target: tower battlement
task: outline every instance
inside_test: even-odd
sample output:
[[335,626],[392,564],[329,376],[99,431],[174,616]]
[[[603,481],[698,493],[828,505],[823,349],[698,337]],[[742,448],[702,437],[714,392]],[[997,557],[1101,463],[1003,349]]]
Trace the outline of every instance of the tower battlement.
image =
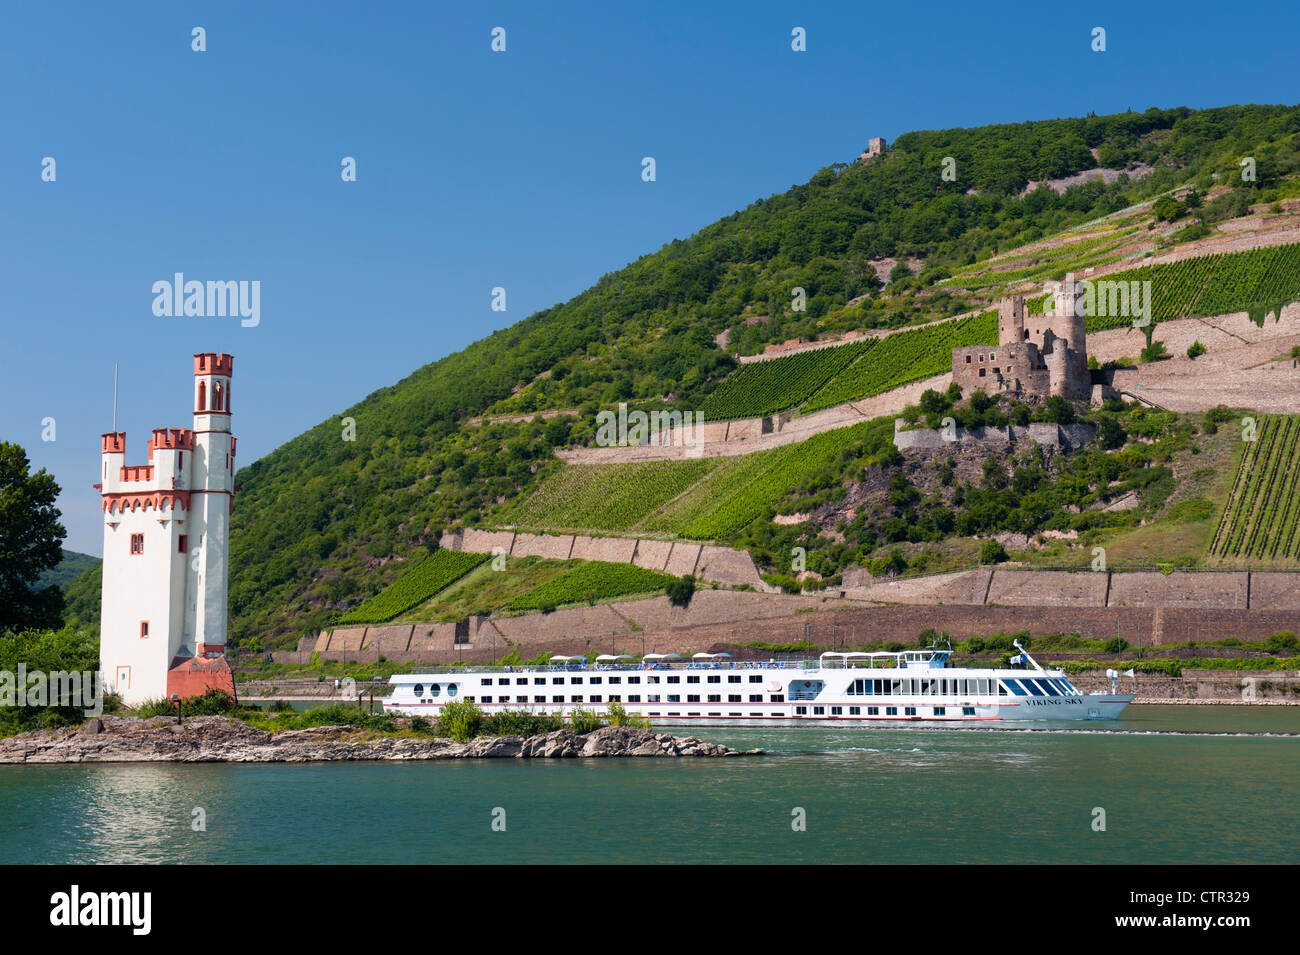
[[151,465],[138,465],[134,466],[122,466],[119,470],[120,475],[119,480],[123,483],[152,483],[154,479],[155,468]]
[[233,357],[224,353],[196,353],[194,357],[194,372],[195,376],[206,375],[220,375],[230,377],[233,373]]
[[153,430],[148,446],[149,459],[153,460],[153,452],[157,449],[179,450],[194,451],[194,433],[191,429],[175,428],[171,429],[163,428]]

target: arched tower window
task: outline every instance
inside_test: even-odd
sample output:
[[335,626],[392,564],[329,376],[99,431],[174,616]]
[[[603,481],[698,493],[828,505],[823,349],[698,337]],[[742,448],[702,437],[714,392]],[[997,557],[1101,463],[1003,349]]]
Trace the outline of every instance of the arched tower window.
[[202,411],[206,410],[206,383],[200,380],[199,384],[197,410]]
[[215,381],[213,391],[213,411],[219,411],[223,410],[222,403],[222,387],[220,381]]
[[225,390],[225,410],[230,413],[231,398],[230,394],[231,390],[231,386],[229,382],[227,382]]

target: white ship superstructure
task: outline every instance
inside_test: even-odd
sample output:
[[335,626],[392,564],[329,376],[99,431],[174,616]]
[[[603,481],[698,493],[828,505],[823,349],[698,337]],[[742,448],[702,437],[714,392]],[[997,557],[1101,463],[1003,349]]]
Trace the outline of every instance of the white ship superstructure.
[[570,716],[575,710],[603,711],[612,703],[655,724],[785,724],[805,722],[959,722],[1115,719],[1134,697],[1126,694],[1081,693],[1061,670],[1042,669],[1023,649],[1014,660],[1024,666],[1001,669],[948,667],[950,650],[932,648],[898,653],[828,652],[811,661],[733,661],[725,654],[700,654],[688,661],[674,655],[651,654],[640,660],[605,655],[592,664],[581,658],[555,657],[543,666],[452,667],[434,672],[394,675],[383,707],[389,712],[436,717],[448,701],[471,700],[483,711],[521,710]]

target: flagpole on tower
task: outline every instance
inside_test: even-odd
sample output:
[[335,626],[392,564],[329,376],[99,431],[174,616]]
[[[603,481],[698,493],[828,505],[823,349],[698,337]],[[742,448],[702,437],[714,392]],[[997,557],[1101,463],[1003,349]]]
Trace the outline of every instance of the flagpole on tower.
[[112,431],[116,434],[116,422],[118,398],[118,366],[115,362],[114,371],[114,388],[113,411],[113,422]]

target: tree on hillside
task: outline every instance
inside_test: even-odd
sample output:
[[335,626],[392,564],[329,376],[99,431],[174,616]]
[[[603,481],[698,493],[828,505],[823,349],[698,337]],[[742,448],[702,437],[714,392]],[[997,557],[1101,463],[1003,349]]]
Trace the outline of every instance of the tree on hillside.
[[1156,339],[1146,346],[1141,350],[1139,358],[1141,363],[1148,363],[1156,361],[1165,356],[1167,352],[1164,343]]
[[1064,397],[1057,395],[1052,395],[1046,401],[1044,407],[1049,421],[1063,425],[1073,424],[1076,416],[1073,405]]
[[29,474],[29,461],[24,449],[16,444],[0,441],[0,630],[59,627],[63,602],[62,591],[56,586],[35,590],[37,579],[62,560],[62,540],[67,536],[54,501],[61,489],[45,469]]
[[894,265],[889,274],[889,282],[892,284],[902,280],[910,279],[912,275],[911,269],[903,262],[899,262]]
[[692,575],[686,574],[679,578],[668,582],[666,586],[666,593],[674,605],[685,606],[689,603],[696,589],[696,581]]
[[982,565],[994,564],[1004,562],[1008,560],[1009,556],[1001,543],[995,540],[989,540],[984,542],[981,548],[980,561]]
[[1184,204],[1168,196],[1163,196],[1154,203],[1153,210],[1157,219],[1161,221],[1174,221],[1186,213],[1187,209]]

